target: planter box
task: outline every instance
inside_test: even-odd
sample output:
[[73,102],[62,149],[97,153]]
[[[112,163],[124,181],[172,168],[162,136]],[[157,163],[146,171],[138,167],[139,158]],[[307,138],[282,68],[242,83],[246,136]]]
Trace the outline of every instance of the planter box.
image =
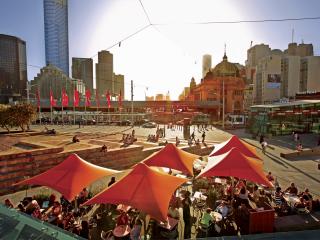
[[274,231],[275,212],[273,208],[265,204],[264,210],[260,211],[252,210],[250,210],[249,221],[249,234],[256,233],[269,233]]

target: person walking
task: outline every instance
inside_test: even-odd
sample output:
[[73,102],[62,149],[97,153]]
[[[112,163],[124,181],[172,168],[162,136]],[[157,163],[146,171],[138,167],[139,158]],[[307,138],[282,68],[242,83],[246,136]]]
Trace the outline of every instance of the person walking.
[[191,139],[192,141],[196,141],[195,138],[195,132],[193,131],[191,135]]
[[205,130],[202,135],[202,143],[206,142],[205,141],[205,136],[206,138]]
[[265,140],[261,143],[262,149],[262,153],[265,154],[266,154],[266,150],[267,146],[268,145],[266,141]]

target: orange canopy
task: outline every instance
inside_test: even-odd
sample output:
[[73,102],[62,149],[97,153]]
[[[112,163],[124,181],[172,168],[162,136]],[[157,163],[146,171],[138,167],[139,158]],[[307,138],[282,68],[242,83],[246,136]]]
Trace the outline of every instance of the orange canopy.
[[82,189],[99,178],[119,172],[119,171],[109,169],[97,166],[86,161],[81,158],[76,154],[71,154],[61,163],[47,171],[31,178],[22,181],[15,184],[16,185],[38,185],[47,186],[60,192],[65,198],[69,200],[73,200],[76,195],[80,193]]
[[239,149],[240,152],[247,156],[252,158],[256,158],[261,160],[259,156],[257,154],[255,148],[239,139],[237,136],[233,135],[230,139],[226,141],[219,144],[217,144],[214,146],[214,150],[208,155],[211,156],[215,156],[228,152],[231,148],[235,147]]
[[143,162],[144,163],[149,166],[164,167],[171,168],[193,176],[193,163],[199,156],[186,152],[180,149],[173,144],[169,143],[163,148],[159,151],[146,158]]
[[244,179],[267,186],[273,186],[267,179],[263,171],[263,166],[261,161],[257,161],[256,159],[248,157],[241,153],[241,151],[237,148],[233,148],[225,153],[217,156],[209,157],[208,159],[208,163],[198,176],[198,177],[221,176],[231,176],[239,178]]
[[109,187],[83,204],[86,205],[104,203],[123,204],[131,206],[144,212],[161,221],[166,221],[169,203],[173,193],[180,185],[187,181],[187,179],[176,177],[160,172],[149,167],[143,163],[138,163],[132,170],[131,172]]

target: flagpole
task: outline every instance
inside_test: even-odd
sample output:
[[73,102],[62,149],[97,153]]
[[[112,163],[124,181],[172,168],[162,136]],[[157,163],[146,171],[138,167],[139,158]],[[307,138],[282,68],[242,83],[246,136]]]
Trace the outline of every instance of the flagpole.
[[75,95],[76,85],[74,89],[73,100],[73,109],[74,121],[74,125],[76,125],[76,121],[75,110]]

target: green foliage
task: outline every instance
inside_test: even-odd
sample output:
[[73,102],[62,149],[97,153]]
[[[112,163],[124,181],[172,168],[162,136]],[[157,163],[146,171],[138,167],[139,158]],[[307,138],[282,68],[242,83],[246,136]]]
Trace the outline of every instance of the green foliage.
[[199,179],[194,180],[193,185],[193,191],[196,192],[194,191],[199,191],[201,189],[207,189],[209,188],[209,184],[207,179],[203,178],[199,178]]
[[206,200],[207,204],[210,208],[214,209],[216,208],[215,204],[218,199],[219,199],[219,195],[217,191],[213,188],[212,188],[208,190],[207,195],[208,195]]
[[33,119],[35,116],[35,112],[36,114],[35,108],[30,104],[17,104],[19,105],[10,106],[4,105],[0,105],[0,125],[1,127],[7,129],[9,133],[10,132],[10,128],[15,127],[20,127],[22,131],[25,131],[25,126],[29,124]]

